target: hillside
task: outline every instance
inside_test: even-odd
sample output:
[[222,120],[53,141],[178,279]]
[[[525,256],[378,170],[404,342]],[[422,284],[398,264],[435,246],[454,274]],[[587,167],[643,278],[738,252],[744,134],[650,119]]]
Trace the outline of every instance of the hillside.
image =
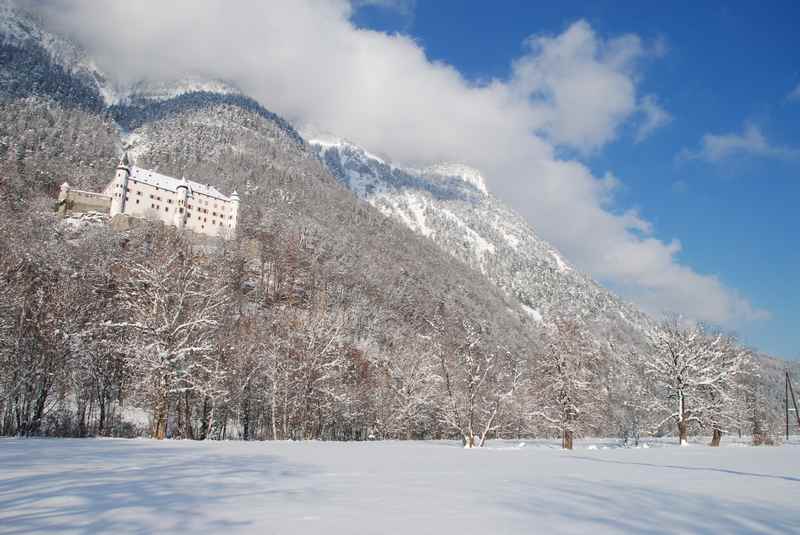
[[[5,253],[1,261],[0,296],[8,305],[0,310],[0,434],[137,434],[122,418],[127,404],[150,411],[153,436],[336,439],[461,437],[467,444],[491,436],[549,435],[561,432],[628,436],[642,429],[660,433],[658,415],[636,413],[632,399],[652,386],[640,366],[650,357],[645,335],[654,322],[577,270],[521,218],[491,195],[479,171],[453,163],[415,170],[391,165],[354,145],[335,139],[306,142],[290,123],[227,84],[188,77],[175,82],[143,82],[115,90],[77,47],[40,29],[35,20],[9,8],[5,0],[0,55],[0,243]],[[75,228],[56,220],[51,208],[61,182],[96,191],[108,182],[121,152],[127,149],[138,166],[210,184],[223,191],[239,190],[242,202],[239,239],[200,247],[172,230],[148,224],[118,235],[94,220]],[[156,369],[172,373],[173,382],[153,390],[162,377],[142,364],[163,358],[175,338],[154,325],[144,334],[127,330],[156,320],[137,299],[156,288],[181,293],[170,285],[184,276],[217,291],[214,317],[199,322],[209,327],[191,335],[208,342],[188,351],[179,349]],[[774,427],[777,412],[774,385],[768,385],[766,416]],[[578,423],[563,403],[586,407]],[[568,355],[572,368],[545,360]],[[166,306],[180,306],[182,299],[162,299]]]
[[525,220],[488,192],[479,171],[457,164],[442,164],[423,169],[411,169],[391,165],[354,144],[338,139],[324,138],[309,141],[331,173],[357,196],[373,205],[384,214],[437,244],[442,249],[482,273],[499,288],[518,301],[534,321],[548,323],[558,316],[577,318],[590,325],[598,335],[634,341],[652,324],[652,320],[634,306],[624,302],[571,265],[552,245],[540,239]]

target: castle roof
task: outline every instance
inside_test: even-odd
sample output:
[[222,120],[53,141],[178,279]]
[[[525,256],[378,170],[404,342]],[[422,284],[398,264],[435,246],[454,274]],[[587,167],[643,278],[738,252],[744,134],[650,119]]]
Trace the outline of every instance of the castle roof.
[[190,197],[195,193],[206,195],[227,202],[232,200],[226,196],[210,185],[198,183],[190,180],[182,179],[178,179],[160,174],[154,171],[142,169],[137,167],[132,167],[130,171],[130,178],[137,181],[169,191],[176,192],[179,186],[188,186]]

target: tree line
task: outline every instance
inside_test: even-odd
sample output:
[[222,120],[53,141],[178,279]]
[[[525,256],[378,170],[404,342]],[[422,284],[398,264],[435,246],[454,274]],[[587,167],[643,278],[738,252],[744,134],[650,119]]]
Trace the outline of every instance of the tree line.
[[769,434],[770,421],[752,354],[729,335],[674,318],[650,329],[638,351],[617,348],[613,337],[597,337],[578,318],[551,317],[533,335],[534,344],[509,344],[493,335],[491,323],[454,305],[460,289],[403,304],[413,329],[393,325],[362,291],[317,261],[320,253],[299,235],[268,228],[251,228],[239,239],[227,242],[205,240],[161,226],[144,224],[121,234],[104,225],[79,226],[81,219],[60,222],[43,206],[33,205],[25,209],[8,209],[0,233],[0,435],[147,436],[158,438],[272,440],[339,440],[460,438],[466,446],[483,446],[488,438],[559,437],[568,449],[576,436],[616,436],[635,443],[641,435],[673,433],[683,443],[691,433],[708,433],[717,446],[723,433]]

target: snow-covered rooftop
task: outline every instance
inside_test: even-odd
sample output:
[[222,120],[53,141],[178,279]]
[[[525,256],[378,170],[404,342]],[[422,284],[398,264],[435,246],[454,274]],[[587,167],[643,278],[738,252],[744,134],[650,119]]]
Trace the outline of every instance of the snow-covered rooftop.
[[149,170],[142,169],[134,166],[131,170],[130,178],[137,181],[169,191],[176,192],[178,187],[183,184],[188,186],[190,196],[196,193],[206,195],[224,201],[229,202],[231,199],[220,192],[215,188],[207,184],[202,184],[194,181],[178,179]]

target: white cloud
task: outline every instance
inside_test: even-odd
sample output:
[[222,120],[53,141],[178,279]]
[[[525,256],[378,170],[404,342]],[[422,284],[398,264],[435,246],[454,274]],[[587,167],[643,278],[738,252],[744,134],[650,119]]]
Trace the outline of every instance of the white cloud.
[[638,60],[646,54],[638,36],[628,35],[609,40],[601,40],[586,21],[577,21],[558,36],[545,35],[533,36],[527,40],[528,52],[513,63],[513,75],[507,87],[518,100],[530,100],[530,110],[537,120],[539,129],[556,143],[570,146],[584,152],[596,149],[613,139],[619,125],[636,112],[636,89],[632,73]]
[[511,78],[477,85],[468,81],[452,66],[429,60],[420,45],[411,38],[355,28],[350,20],[354,6],[344,0],[241,0],[235,4],[222,0],[138,0],[134,2],[106,2],[100,10],[95,0],[47,0],[49,20],[78,37],[108,73],[120,80],[204,75],[228,80],[302,128],[311,125],[353,140],[376,152],[408,165],[425,165],[441,161],[460,161],[481,169],[493,191],[523,214],[543,237],[553,242],[581,268],[621,288],[649,310],[676,310],[716,323],[730,323],[762,315],[714,277],[698,274],[677,261],[678,242],[665,243],[652,235],[651,224],[634,211],[615,213],[612,194],[619,181],[610,174],[598,178],[583,164],[557,157],[559,144],[589,153],[614,139],[622,124],[645,114],[642,128],[651,130],[665,121],[655,98],[636,94],[640,62],[651,54],[636,35],[604,39],[582,20],[557,35],[537,35],[528,40],[525,54],[513,61]]
[[712,134],[706,134],[702,137],[699,149],[694,151],[684,149],[678,156],[682,159],[702,159],[713,163],[717,163],[732,157],[743,155],[777,159],[792,159],[800,157],[800,149],[775,145],[771,144],[756,125],[747,124],[742,133]]
[[657,129],[669,124],[672,120],[672,116],[658,103],[658,99],[653,95],[646,95],[640,102],[639,108],[643,116],[643,120],[638,126],[635,137],[636,142],[641,142]]
[[792,100],[800,100],[800,84],[799,84],[787,95],[787,99]]

